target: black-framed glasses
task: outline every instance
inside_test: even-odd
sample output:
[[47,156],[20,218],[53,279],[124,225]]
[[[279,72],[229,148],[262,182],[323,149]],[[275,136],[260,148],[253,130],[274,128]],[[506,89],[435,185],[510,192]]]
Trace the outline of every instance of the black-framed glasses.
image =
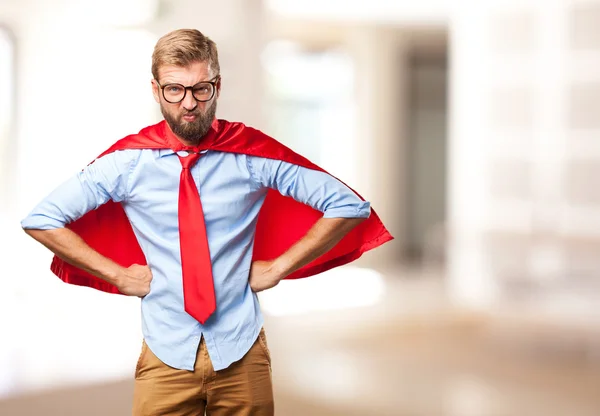
[[177,83],[172,83],[161,86],[157,79],[155,80],[158,86],[162,91],[163,98],[170,103],[179,103],[184,100],[188,90],[191,90],[192,95],[197,101],[202,102],[210,101],[214,97],[216,90],[216,86],[220,78],[220,75],[218,75],[210,81],[204,81],[191,86],[186,87]]

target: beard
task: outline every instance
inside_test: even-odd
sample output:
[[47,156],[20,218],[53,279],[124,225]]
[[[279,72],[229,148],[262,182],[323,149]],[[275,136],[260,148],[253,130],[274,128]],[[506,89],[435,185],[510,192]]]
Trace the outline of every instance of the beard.
[[[174,133],[185,141],[194,145],[198,145],[209,130],[216,115],[217,102],[216,100],[208,107],[204,113],[198,108],[193,111],[186,111],[179,115],[175,115],[168,112],[166,108],[161,104],[161,112],[173,132]],[[187,122],[183,120],[183,115],[193,115],[197,118],[192,122]]]

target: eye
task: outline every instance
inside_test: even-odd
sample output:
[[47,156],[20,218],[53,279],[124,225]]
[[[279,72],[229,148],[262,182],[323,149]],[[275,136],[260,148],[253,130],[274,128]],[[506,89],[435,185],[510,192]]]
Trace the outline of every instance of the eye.
[[180,93],[183,89],[182,87],[175,85],[170,85],[168,86],[167,87],[167,92],[177,94],[175,93]]
[[204,85],[194,88],[194,92],[202,94],[208,93],[210,91],[210,87],[206,85]]

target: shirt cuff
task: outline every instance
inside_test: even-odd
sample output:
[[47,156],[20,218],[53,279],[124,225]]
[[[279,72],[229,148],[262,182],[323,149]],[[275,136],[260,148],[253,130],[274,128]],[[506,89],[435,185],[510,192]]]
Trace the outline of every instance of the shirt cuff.
[[33,229],[48,230],[61,228],[65,228],[65,223],[60,221],[43,215],[37,214],[32,214],[24,218],[21,222],[21,227],[24,229]]
[[370,202],[364,201],[357,205],[347,206],[327,209],[324,213],[323,218],[369,218],[371,210],[370,207]]

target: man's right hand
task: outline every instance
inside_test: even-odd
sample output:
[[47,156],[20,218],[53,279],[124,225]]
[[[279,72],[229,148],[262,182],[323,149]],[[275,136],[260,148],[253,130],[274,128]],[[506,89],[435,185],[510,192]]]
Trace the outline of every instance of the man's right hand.
[[124,268],[122,273],[118,279],[117,287],[121,293],[131,296],[137,296],[142,298],[150,292],[150,283],[152,279],[152,274],[149,267],[135,264],[127,268]]
[[25,229],[26,233],[44,245],[57,255],[69,263],[117,287],[119,291],[125,295],[143,297],[149,293],[152,274],[149,267],[135,264],[125,268],[105,257],[93,249],[78,235],[68,228],[63,227],[49,230],[31,229]]

